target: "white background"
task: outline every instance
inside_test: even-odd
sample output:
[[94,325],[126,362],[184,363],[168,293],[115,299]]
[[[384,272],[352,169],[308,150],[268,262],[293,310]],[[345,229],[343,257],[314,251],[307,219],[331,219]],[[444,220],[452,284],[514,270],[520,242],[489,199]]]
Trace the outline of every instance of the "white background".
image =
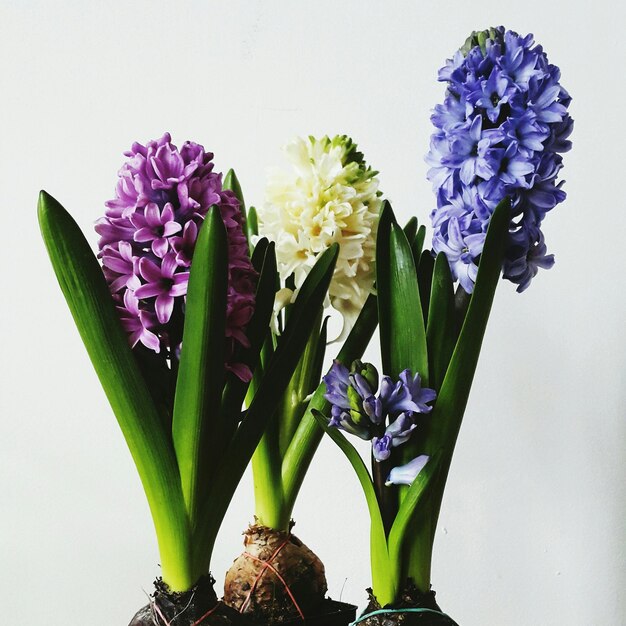
[[[365,2],[158,1],[57,2],[1,1],[0,88],[2,246],[0,492],[0,620],[11,625],[123,626],[144,602],[157,570],[158,557],[148,510],[128,452],[66,308],[39,237],[35,212],[38,189],[45,188],[68,207],[95,245],[93,223],[112,194],[123,153],[135,139],[144,141],[171,130],[175,144],[192,138],[214,151],[218,169],[236,168],[250,202],[262,202],[266,167],[282,163],[280,147],[295,134],[351,134],[380,173],[381,187],[403,220],[415,213],[425,222],[434,202],[423,161],[431,131],[428,112],[444,95],[435,73],[472,30],[501,23],[521,33],[533,32],[563,73],[563,83],[573,96],[574,150],[565,157],[568,200],[545,220],[546,240],[558,263],[520,296],[508,282],[500,285],[447,489],[435,550],[433,583],[442,607],[464,626],[617,626],[626,624],[625,498],[626,378],[624,263],[626,219],[624,201],[624,8],[617,2]],[[326,563],[331,595],[363,605],[369,578],[367,513],[359,486],[344,458],[332,443],[324,442],[307,478],[295,512],[298,533]],[[241,548],[240,533],[254,513],[249,476],[245,477],[225,523],[211,568],[218,581]]]

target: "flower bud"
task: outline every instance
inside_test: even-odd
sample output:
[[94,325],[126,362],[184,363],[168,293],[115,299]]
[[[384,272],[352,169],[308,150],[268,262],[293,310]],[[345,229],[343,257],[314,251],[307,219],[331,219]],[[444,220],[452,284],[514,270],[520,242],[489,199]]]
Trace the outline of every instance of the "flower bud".
[[469,53],[470,50],[477,46],[479,46],[484,56],[486,53],[486,43],[488,40],[495,41],[500,33],[498,28],[491,27],[482,31],[473,31],[460,49],[461,53],[465,56]]
[[358,373],[366,380],[373,394],[375,393],[378,388],[379,378],[378,373],[374,365],[370,363],[364,363],[359,360],[354,360],[351,366],[351,373]]

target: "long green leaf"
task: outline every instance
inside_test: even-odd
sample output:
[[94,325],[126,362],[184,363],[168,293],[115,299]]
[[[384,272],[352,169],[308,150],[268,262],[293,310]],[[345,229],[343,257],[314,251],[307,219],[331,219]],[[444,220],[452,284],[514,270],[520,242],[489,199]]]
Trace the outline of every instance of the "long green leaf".
[[211,453],[212,433],[216,430],[224,379],[224,346],[228,273],[228,245],[225,227],[218,207],[212,206],[200,229],[194,252],[188,286],[182,347],[175,395],[172,430],[174,444],[181,476],[181,482],[191,526],[195,525],[202,502],[208,492],[207,460]]
[[[239,203],[239,208],[245,222],[247,219],[245,200],[243,194],[242,188],[234,170],[231,167],[228,171],[223,181],[222,188],[225,190],[231,190],[235,195]],[[246,230],[245,234],[248,234]]]
[[413,240],[409,239],[408,238],[409,242],[412,242],[411,247],[415,263],[419,271],[419,263],[421,255],[423,251],[423,247],[426,233],[426,229],[424,225],[419,227],[419,228]]
[[418,266],[418,280],[423,317],[426,321],[428,319],[430,302],[430,297],[432,281],[432,277],[434,269],[434,258],[429,250],[423,250],[420,256],[420,260]]
[[[221,430],[217,433],[216,441],[230,441],[237,427],[246,391],[249,390],[253,398],[256,387],[263,377],[263,368],[260,362],[260,355],[263,345],[269,343],[270,323],[274,303],[276,280],[276,262],[273,243],[265,246],[266,250],[257,288],[255,307],[255,311],[246,331],[250,346],[237,354],[237,361],[247,364],[254,373],[253,382],[248,385],[232,374],[226,386],[222,406]],[[269,452],[266,445],[272,441],[268,437],[269,426],[251,460],[255,476],[261,472],[265,477],[265,481],[255,479],[254,484],[256,501],[260,498],[259,491],[264,484],[279,485],[280,465],[276,463],[276,468],[265,463],[264,453]],[[214,455],[215,466],[221,466],[226,460],[227,448],[223,446],[222,450],[215,450]],[[262,249],[265,240],[261,240],[255,249],[254,256]],[[277,488],[272,493],[280,500],[281,490]],[[264,511],[254,510],[262,519]],[[258,260],[253,259],[253,264],[258,265]],[[272,459],[271,454],[267,461]]]
[[356,449],[337,428],[328,426],[328,419],[318,411],[314,410],[313,415],[320,427],[326,432],[342,451],[354,469],[365,496],[370,517],[371,527],[370,544],[373,586],[377,597],[382,603],[392,602],[395,598],[399,581],[393,575],[393,566],[390,561],[387,546],[387,540],[378,501],[371,476],[363,460]]
[[389,202],[383,201],[377,233],[376,248],[376,288],[377,292],[379,331],[381,351],[382,367],[385,373],[390,374],[392,369],[390,358],[392,351],[392,344],[391,301],[391,283],[390,279],[391,269],[390,247],[391,227],[395,220],[395,216]]
[[246,233],[248,239],[249,245],[250,250],[252,251],[254,247],[252,244],[252,239],[257,236],[259,232],[258,227],[258,218],[256,210],[254,206],[252,206],[247,210]]
[[[247,366],[253,372],[257,371],[260,361],[260,354],[266,339],[269,334],[270,321],[273,309],[276,285],[275,279],[277,271],[274,243],[268,243],[266,239],[261,239],[255,249],[252,260],[259,273],[255,298],[255,308],[251,319],[246,328],[246,333],[249,343],[247,348],[242,347],[235,353],[235,360]],[[233,415],[238,417],[241,410],[248,385],[235,375],[230,373],[227,380],[222,402],[222,421],[232,424],[232,431],[237,426],[238,420],[233,419]],[[226,437],[226,432],[221,434]]]
[[403,546],[413,533],[410,527],[424,500],[440,468],[441,460],[441,450],[431,457],[408,489],[397,513],[388,538],[388,546],[391,565],[398,568],[398,576],[403,570]]
[[194,570],[199,574],[207,571],[215,539],[225,513],[238,483],[255,449],[287,386],[316,321],[319,309],[324,301],[336,263],[339,247],[335,244],[322,254],[305,280],[293,305],[290,319],[281,338],[277,349],[271,358],[265,374],[250,406],[235,435],[227,447],[223,462],[214,478],[210,496],[204,507],[194,539],[198,552]]
[[246,216],[245,202],[242,189],[239,181],[233,168],[228,170],[228,171],[223,181],[222,188],[225,190],[230,190],[234,193],[238,200],[240,205],[240,208],[245,218]]
[[129,346],[127,337],[122,328],[100,266],[77,224],[59,203],[43,190],[39,197],[38,214],[41,232],[59,283],[90,358],[122,431],[137,468],[150,506],[159,545],[163,578],[173,590],[182,591],[189,589],[195,581],[190,572],[190,534],[174,449]]
[[428,589],[433,540],[447,477],[456,441],[471,388],[490,311],[501,270],[510,219],[510,202],[506,199],[497,206],[491,219],[481,257],[476,282],[463,325],[431,416],[428,436],[423,443],[421,452],[431,455],[442,449],[441,469],[430,492],[428,510],[420,512],[411,540],[410,574],[424,590]]
[[448,260],[444,253],[440,253],[436,258],[433,274],[427,326],[427,337],[429,360],[430,384],[436,391],[440,389],[446,371],[456,343],[454,288]]
[[[312,414],[313,409],[324,413],[329,410],[329,405],[323,395],[327,392],[323,381],[317,388],[309,402],[305,413],[293,437],[283,460],[282,469],[282,481],[284,492],[285,515],[289,516],[294,506],[298,493],[316,450],[321,440],[323,433]],[[366,349],[377,326],[377,299],[375,295],[370,295],[360,313],[354,326],[345,341],[337,357],[339,361],[349,366],[352,361],[361,357]]]
[[[388,251],[388,260],[384,258],[382,266],[377,266],[377,286],[379,293],[378,303],[381,332],[381,349],[385,373],[397,377],[405,368],[410,368],[413,373],[419,372],[425,384],[428,384],[428,358],[425,327],[422,312],[416,269],[410,246],[403,231],[397,224],[393,223],[390,228]],[[382,342],[383,334],[386,342]]]
[[409,242],[413,242],[416,236],[418,228],[418,222],[417,218],[412,216],[404,227],[405,236]]
[[504,251],[510,219],[510,201],[506,199],[497,206],[492,216],[481,256],[475,286],[460,334],[433,411],[432,424],[430,441],[432,446],[448,448],[453,447],[467,401],[475,372],[490,311],[501,270]]

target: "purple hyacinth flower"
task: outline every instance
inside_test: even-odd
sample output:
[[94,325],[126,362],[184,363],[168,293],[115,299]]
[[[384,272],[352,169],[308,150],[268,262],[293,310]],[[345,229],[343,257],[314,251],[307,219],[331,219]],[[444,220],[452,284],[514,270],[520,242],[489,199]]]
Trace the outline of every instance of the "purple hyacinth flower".
[[179,265],[183,267],[189,267],[191,264],[193,254],[198,234],[198,228],[195,222],[189,220],[184,226],[182,237],[172,237],[171,242],[172,248],[176,253],[176,260]]
[[119,241],[116,247],[112,245],[107,245],[103,250],[101,255],[103,267],[106,276],[109,280],[110,289],[112,293],[116,293],[124,288],[133,291],[141,285],[141,281],[137,275],[137,259],[133,254],[132,245],[126,241]]
[[175,272],[178,268],[174,254],[170,253],[163,258],[160,267],[152,261],[144,257],[139,260],[139,271],[142,277],[147,282],[135,290],[136,298],[147,298],[156,297],[155,310],[159,323],[166,324],[170,319],[176,297],[186,295],[189,272]]
[[143,214],[139,213],[135,213],[129,218],[136,230],[133,236],[134,241],[142,243],[150,242],[152,251],[158,258],[163,258],[168,250],[169,246],[168,241],[168,237],[177,233],[182,229],[182,225],[175,220],[174,212],[171,204],[167,203],[161,211],[155,203],[149,203],[145,208]]
[[131,289],[129,289],[124,292],[123,301],[124,306],[117,306],[118,313],[120,314],[120,320],[124,329],[129,335],[132,348],[140,342],[146,347],[158,353],[160,350],[160,341],[156,334],[148,329],[154,325],[155,321],[152,314],[140,310],[139,301]]
[[433,225],[433,251],[446,253],[454,277],[468,293],[473,291],[483,240],[495,207],[505,198],[509,198],[513,209],[504,264],[504,276],[525,289],[539,268],[550,267],[553,257],[546,254],[539,236],[525,234],[526,242],[521,246],[517,233],[521,220],[539,229],[547,212],[565,199],[558,176],[562,161],[559,153],[570,150],[573,122],[567,110],[572,99],[560,83],[560,70],[549,62],[541,46],[536,46],[532,35],[521,36],[502,27],[471,36],[461,50],[457,51],[439,72],[439,80],[448,83],[443,104],[437,104],[431,118],[435,128],[426,159],[437,206],[431,214]]
[[[178,359],[180,330],[170,333],[171,316],[176,300],[183,312],[189,271],[200,226],[212,205],[219,212],[226,228],[228,243],[228,279],[225,341],[227,360],[224,367],[244,380],[250,380],[251,373],[247,367],[233,360],[237,347],[249,345],[245,330],[254,310],[257,275],[251,263],[239,202],[232,191],[222,189],[221,175],[213,170],[213,154],[194,142],[187,142],[179,149],[171,143],[171,137],[167,132],[159,139],[146,144],[134,143],[126,154],[127,160],[119,171],[115,198],[105,203],[107,208],[105,216],[97,221],[95,228],[100,236],[99,245],[106,280],[119,305],[123,324],[127,330],[132,346],[139,342],[156,351],[166,348],[169,360]],[[124,314],[122,304],[127,302],[129,307]]]
[[410,486],[427,463],[430,457],[426,455],[420,455],[405,465],[396,467],[391,470],[386,482],[386,486],[395,485],[406,485]]

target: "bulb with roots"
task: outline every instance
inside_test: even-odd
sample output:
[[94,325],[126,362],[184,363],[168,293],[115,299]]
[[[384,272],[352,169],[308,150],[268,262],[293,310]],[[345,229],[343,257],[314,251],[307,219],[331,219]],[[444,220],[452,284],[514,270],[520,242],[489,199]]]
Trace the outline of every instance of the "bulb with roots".
[[282,621],[309,615],[323,602],[327,589],[324,567],[319,558],[291,532],[280,531],[259,525],[251,525],[244,534],[245,551],[236,559],[226,575],[224,601],[228,605],[256,620]]

